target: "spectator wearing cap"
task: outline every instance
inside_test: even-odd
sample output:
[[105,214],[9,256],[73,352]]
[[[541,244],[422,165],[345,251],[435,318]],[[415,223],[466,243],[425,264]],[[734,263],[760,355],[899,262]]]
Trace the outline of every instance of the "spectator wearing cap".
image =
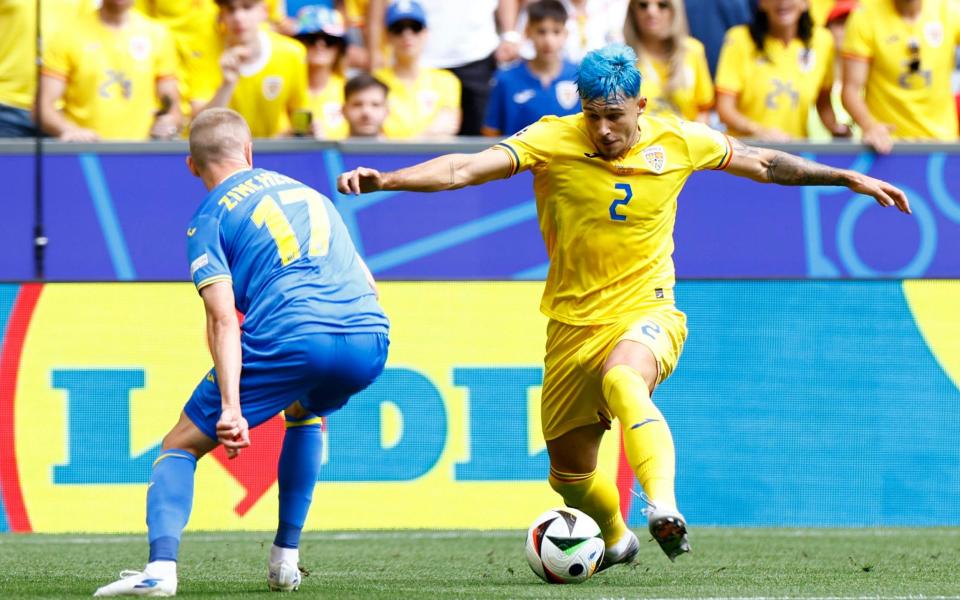
[[176,76],[177,58],[173,40],[166,28],[131,9],[133,0],[104,0],[99,9],[82,15],[50,39],[43,51],[39,106],[40,123],[44,133],[66,141],[123,140],[168,139],[178,134],[181,123],[180,100]]
[[319,139],[342,139],[348,136],[348,126],[343,116],[344,90],[345,81],[343,65],[347,42],[345,23],[342,15],[338,10],[324,6],[310,5],[301,8],[296,19],[295,37],[305,46],[307,54],[308,92],[313,134]]
[[369,137],[380,138],[384,136],[383,126],[388,114],[387,107],[388,88],[384,83],[368,73],[361,72],[346,83],[344,90],[345,99],[343,109],[343,115],[349,126],[349,137]]
[[421,59],[428,34],[426,14],[421,4],[413,0],[399,0],[388,7],[385,20],[388,42],[392,50],[393,65],[379,70],[374,74],[390,88],[389,113],[384,128],[387,138],[400,139],[416,137],[441,137],[455,135],[460,127],[460,81],[449,71],[427,67]]
[[558,0],[538,0],[528,5],[525,34],[532,42],[535,50],[534,58],[498,70],[486,111],[483,134],[489,136],[512,134],[547,115],[563,116],[580,112],[580,100],[576,85],[577,65],[564,59],[564,48],[568,33],[566,27],[568,16],[563,4]]
[[[520,0],[419,0],[429,21],[431,34],[423,53],[423,61],[428,66],[449,70],[460,80],[462,92],[461,96],[462,122],[459,133],[463,135],[480,135],[485,109],[490,93],[492,77],[498,65],[517,59],[522,36],[516,29]],[[372,9],[378,0],[370,0]]]
[[843,65],[843,104],[863,131],[862,140],[881,154],[891,152],[894,140],[927,140],[956,141],[958,128],[957,114],[954,109],[951,82],[957,47],[960,42],[960,15],[955,0],[890,0],[865,2],[849,15],[842,49]]
[[646,114],[654,116],[670,115],[707,123],[709,111],[714,105],[714,86],[709,72],[703,44],[688,35],[686,15],[682,0],[632,0],[622,26],[625,40],[637,52],[638,66],[643,76],[642,91],[647,100]]
[[262,0],[217,0],[222,30],[215,47],[202,53],[202,58],[189,68],[191,104],[195,113],[211,107],[228,107],[240,113],[248,122],[253,136],[260,138],[286,135],[292,132],[295,116],[308,112],[306,52],[302,44],[293,39],[262,27],[267,19],[267,10]]
[[814,105],[826,129],[836,136],[849,135],[849,128],[838,123],[830,99],[830,92],[834,79],[834,48],[832,36],[824,28],[814,26],[805,0],[760,0],[750,26],[738,26],[729,31],[721,54],[716,77],[717,111],[720,118],[734,136],[754,138],[770,142],[778,142],[808,138],[808,114]]

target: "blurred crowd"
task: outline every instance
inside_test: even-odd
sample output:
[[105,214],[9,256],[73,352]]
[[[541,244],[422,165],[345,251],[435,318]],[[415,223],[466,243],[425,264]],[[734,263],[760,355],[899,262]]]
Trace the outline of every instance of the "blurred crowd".
[[192,117],[208,107],[229,106],[244,115],[256,137],[309,136],[332,141],[356,136],[387,139],[442,138],[457,135],[508,136],[547,114],[566,115],[581,110],[575,83],[578,63],[589,50],[624,41],[636,50],[649,114],[702,121],[737,136],[772,142],[853,138],[887,153],[897,141],[958,141],[960,0],[285,0],[41,0],[39,16],[36,0],[0,0],[0,137],[52,136],[67,141],[172,139],[186,135]]

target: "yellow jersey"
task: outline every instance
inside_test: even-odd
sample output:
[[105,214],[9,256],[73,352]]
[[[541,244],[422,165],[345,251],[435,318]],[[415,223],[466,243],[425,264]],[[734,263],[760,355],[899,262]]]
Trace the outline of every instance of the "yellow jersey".
[[309,104],[314,123],[318,124],[322,139],[333,140],[345,139],[349,134],[349,126],[343,114],[342,110],[345,99],[344,94],[345,79],[341,75],[334,73],[330,77],[325,87],[318,93],[309,92]]
[[50,40],[43,50],[43,74],[64,80],[66,84],[63,100],[63,114],[76,125],[93,130],[103,139],[143,140],[148,138],[159,104],[156,94],[157,80],[176,77],[176,54],[172,38],[166,28],[135,11],[129,13],[127,24],[119,29],[103,25],[98,12],[94,11],[85,14]]
[[[260,31],[261,55],[254,63],[244,65],[228,106],[243,115],[247,121],[254,137],[263,138],[286,134],[291,130],[290,116],[295,110],[308,109],[306,51],[302,44],[293,39],[271,31]],[[222,38],[216,40],[214,47],[203,49],[198,58],[188,69],[190,101],[203,104],[211,100],[222,83],[222,74],[219,62],[224,49]]]
[[416,81],[411,85],[399,79],[392,68],[385,68],[377,70],[374,75],[389,88],[388,98],[389,114],[384,124],[384,136],[391,139],[399,139],[416,137],[424,133],[442,109],[460,110],[461,84],[455,75],[448,70],[421,67]]
[[642,75],[641,95],[648,99],[646,114],[656,116],[667,113],[690,120],[696,119],[701,111],[709,110],[713,106],[714,98],[714,89],[703,45],[691,36],[684,39],[685,49],[683,65],[685,85],[673,91],[668,97],[666,87],[669,77],[669,65],[664,61],[647,57],[641,58],[637,65]]
[[[36,29],[37,17],[35,0],[0,0],[0,54],[0,104],[27,110],[32,109],[36,88]],[[96,7],[95,0],[44,0],[41,22],[43,39],[50,40],[58,32],[63,22],[70,22],[84,13],[93,11]]]
[[[826,29],[815,27],[809,49],[797,38],[785,46],[781,41],[767,36],[762,53],[757,50],[746,26],[738,26],[728,31],[719,58],[716,77],[717,94],[725,93],[737,96],[738,109],[748,118],[766,127],[772,127],[799,138],[807,138],[807,116],[822,90],[830,91],[834,80],[834,43],[831,34]],[[749,137],[748,133],[731,130],[731,135]]]
[[809,0],[809,11],[813,21],[816,26],[824,26],[828,15],[833,7],[835,0]]
[[895,126],[891,136],[902,139],[956,140],[958,127],[956,108],[951,90],[951,78],[954,66],[956,45],[960,43],[960,11],[957,4],[946,0],[924,0],[919,18],[913,23],[907,22],[896,11],[892,0],[877,0],[853,12],[848,20],[842,53],[845,58],[870,62],[865,89],[866,104],[875,120]]
[[549,317],[573,325],[611,323],[635,313],[652,300],[671,297],[675,281],[673,233],[679,192],[694,170],[726,168],[733,156],[729,138],[705,125],[673,118],[656,118],[643,115],[638,119],[639,139],[622,158],[607,160],[600,156],[589,138],[583,113],[563,117],[547,116],[495,146],[509,156],[513,166],[512,174],[528,169],[532,171],[539,222],[550,263],[540,310]]

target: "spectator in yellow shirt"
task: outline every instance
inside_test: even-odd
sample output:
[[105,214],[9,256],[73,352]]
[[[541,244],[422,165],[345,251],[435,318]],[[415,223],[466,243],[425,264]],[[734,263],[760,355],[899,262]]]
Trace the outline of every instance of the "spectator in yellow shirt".
[[387,116],[387,104],[388,88],[384,83],[368,73],[362,72],[348,81],[344,89],[345,100],[343,110],[344,117],[349,127],[349,137],[372,137],[379,138],[383,137],[383,126]]
[[728,32],[720,56],[716,80],[718,115],[733,136],[754,138],[774,142],[808,138],[808,114],[814,105],[825,127],[833,136],[849,136],[849,128],[838,123],[830,98],[830,92],[834,79],[834,43],[829,31],[814,25],[805,0],[760,0],[752,24],[733,28]]
[[689,36],[685,9],[681,0],[631,0],[623,27],[624,40],[634,49],[638,57],[638,67],[643,77],[643,95],[647,97],[646,114],[655,116],[666,113],[690,120],[706,121],[714,102],[714,89],[703,45],[695,39]]
[[452,136],[459,131],[461,118],[460,105],[461,83],[450,71],[428,67],[420,61],[427,35],[427,18],[422,6],[414,0],[397,0],[388,7],[386,14],[387,37],[393,53],[393,66],[379,70],[374,74],[388,86],[390,95],[389,112],[384,128],[387,138],[437,137]]
[[875,0],[864,3],[849,16],[843,48],[843,104],[863,131],[862,140],[880,153],[890,152],[894,139],[956,141],[958,126],[951,85],[957,46],[960,42],[960,10],[955,0]]
[[[37,5],[36,0],[0,0],[0,91],[0,138],[34,136],[35,130],[31,115],[34,105],[37,85],[36,52]],[[63,21],[72,24],[78,16],[96,9],[97,5],[91,0],[44,0],[40,26],[42,35],[46,40],[55,35]]]
[[179,132],[181,121],[180,100],[175,73],[177,58],[172,37],[163,26],[132,10],[133,0],[103,0],[101,7],[78,18],[71,24],[62,26],[58,35],[51,37],[44,50],[40,89],[39,113],[42,131],[66,141],[125,140],[144,140],[150,138],[171,138]]
[[312,132],[317,139],[342,139],[348,136],[348,126],[343,116],[344,90],[345,80],[343,66],[347,43],[344,18],[338,10],[318,5],[307,5],[297,12],[295,36],[306,48],[307,62],[309,107],[312,115]]
[[254,137],[261,138],[291,134],[295,115],[308,111],[306,53],[302,44],[286,36],[264,28],[267,17],[266,8],[262,0],[218,0],[223,35],[218,39],[216,47],[203,51],[198,62],[189,67],[191,103],[195,114],[208,107],[228,107],[240,113],[247,121]]

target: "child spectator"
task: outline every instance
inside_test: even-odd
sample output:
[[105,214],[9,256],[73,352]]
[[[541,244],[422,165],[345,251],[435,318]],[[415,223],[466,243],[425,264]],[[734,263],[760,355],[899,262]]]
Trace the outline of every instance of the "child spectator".
[[345,101],[343,108],[344,117],[348,124],[350,137],[383,137],[383,126],[387,116],[387,101],[388,89],[386,85],[368,73],[360,73],[348,81],[344,90]]
[[539,0],[529,5],[527,11],[528,16],[525,32],[533,44],[536,53],[532,59],[501,69],[496,73],[490,99],[487,105],[483,134],[489,136],[510,135],[546,115],[564,115],[573,114],[580,111],[580,100],[575,83],[577,71],[576,65],[563,58],[564,45],[568,35],[566,30],[567,12],[559,0]]
[[[568,16],[566,27],[568,34],[564,49],[564,58],[578,65],[588,51],[601,48],[607,45],[623,41],[623,18],[627,11],[629,0],[560,0],[567,12]],[[534,56],[534,50],[529,40],[525,40],[520,51],[521,57],[529,59]],[[517,25],[518,30],[525,30],[527,22],[526,11],[522,11],[518,18]]]

